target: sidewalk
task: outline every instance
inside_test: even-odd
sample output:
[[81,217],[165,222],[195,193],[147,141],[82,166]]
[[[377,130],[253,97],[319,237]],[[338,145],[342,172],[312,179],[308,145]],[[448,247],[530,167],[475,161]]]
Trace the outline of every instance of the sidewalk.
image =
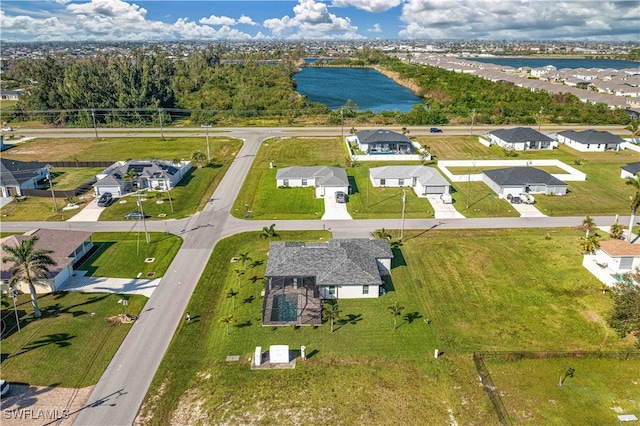
[[104,207],[99,207],[97,204],[98,198],[94,198],[79,212],[71,218],[66,221],[71,222],[97,222],[101,213],[104,209]]

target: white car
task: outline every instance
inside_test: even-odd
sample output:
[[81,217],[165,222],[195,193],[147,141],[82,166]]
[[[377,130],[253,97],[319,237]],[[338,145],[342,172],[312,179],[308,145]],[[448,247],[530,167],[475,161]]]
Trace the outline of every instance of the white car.
[[2,128],[2,131],[5,132],[12,132],[13,130],[13,128],[11,127],[6,127]]
[[0,379],[0,396],[3,397],[9,393],[10,388],[9,383],[4,380],[5,379]]

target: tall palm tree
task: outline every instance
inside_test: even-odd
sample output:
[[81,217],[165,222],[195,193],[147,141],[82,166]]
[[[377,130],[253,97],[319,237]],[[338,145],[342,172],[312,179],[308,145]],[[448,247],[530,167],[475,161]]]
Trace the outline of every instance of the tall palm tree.
[[388,306],[387,308],[391,313],[393,317],[394,325],[394,330],[398,329],[397,328],[397,317],[401,315],[402,310],[404,310],[404,307],[399,305],[398,301],[395,301],[393,304]]
[[196,151],[192,153],[192,160],[197,163],[198,167],[198,168],[202,168],[202,164],[206,161],[207,157],[206,154],[201,151]]
[[229,324],[235,322],[233,315],[229,315],[219,319],[219,322],[227,324],[226,325],[226,334],[228,335],[230,334],[229,329]]
[[241,281],[241,277],[245,275],[246,272],[245,269],[237,268],[235,268],[234,271],[237,277],[238,283],[238,287],[242,288]]
[[238,259],[242,262],[242,266],[246,269],[246,263],[252,260],[252,258],[250,257],[248,252],[246,252],[238,255]]
[[630,203],[631,215],[629,227],[628,242],[631,242],[634,222],[635,222],[635,218],[638,207],[640,207],[640,172],[634,177],[629,177],[625,179],[625,184],[632,186],[635,190],[635,194],[629,197],[631,201]]
[[277,234],[275,230],[275,224],[273,224],[268,227],[263,227],[262,231],[261,235],[260,233],[261,238],[266,238],[270,240],[271,238],[276,237],[277,237]]
[[597,224],[596,226],[595,220],[588,215],[586,215],[582,222],[577,228],[581,230],[586,231],[586,233],[585,237],[589,236],[590,231],[597,229]]
[[633,120],[624,128],[632,133],[633,141],[635,143],[637,143],[637,136],[640,135],[640,122],[637,120]]
[[131,168],[124,174],[123,179],[131,184],[132,188],[134,187],[134,182],[138,176],[138,173],[132,168]]
[[34,309],[34,317],[41,317],[42,314],[38,305],[34,283],[34,279],[47,277],[48,268],[58,264],[48,255],[54,251],[39,249],[35,249],[34,246],[39,237],[34,235],[28,239],[20,242],[18,246],[3,244],[1,249],[9,254],[1,259],[3,263],[10,262],[14,263],[11,273],[10,286],[14,288],[19,282],[27,281],[30,291],[32,304]]
[[231,298],[232,300],[232,309],[235,310],[235,298],[239,293],[239,292],[233,289],[229,289],[227,293],[227,298]]
[[334,321],[339,318],[341,311],[338,306],[337,300],[330,300],[325,302],[323,308],[322,315],[325,320],[330,321],[330,328],[332,334],[334,331]]

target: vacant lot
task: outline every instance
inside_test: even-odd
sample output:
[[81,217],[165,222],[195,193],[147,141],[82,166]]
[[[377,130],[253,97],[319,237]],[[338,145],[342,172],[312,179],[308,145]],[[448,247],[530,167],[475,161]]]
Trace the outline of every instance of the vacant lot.
[[[389,293],[375,300],[340,300],[341,317],[333,334],[326,323],[320,327],[261,327],[261,294],[268,244],[254,232],[220,241],[187,308],[194,320],[180,327],[154,381],[141,414],[152,424],[230,423],[235,424],[278,424],[303,421],[324,424],[422,424],[425,418],[434,423],[484,424],[497,423],[491,405],[478,383],[471,353],[478,350],[604,350],[632,348],[632,340],[621,340],[602,320],[612,302],[600,292],[600,284],[582,267],[578,240],[582,234],[574,230],[530,230],[405,232],[405,241],[395,249]],[[250,371],[248,361],[257,345],[265,349],[272,344],[289,344],[293,350],[305,345],[310,356],[307,361],[299,361],[295,370]],[[282,233],[279,239],[313,241],[328,238],[326,233]],[[396,301],[405,308],[396,331],[387,306]],[[234,319],[229,336],[219,319],[232,313]],[[542,382],[530,389],[531,393],[552,396]],[[228,261],[243,252],[252,258],[244,265]],[[224,362],[227,355],[240,355],[240,362]],[[545,423],[545,417],[531,416],[532,424]],[[519,408],[521,395],[507,403]],[[432,357],[436,348],[445,353],[438,360]],[[623,398],[627,395],[613,391],[613,397]],[[608,405],[610,400],[603,397],[598,402]],[[238,293],[231,298],[229,288]],[[235,269],[246,271],[240,276]]]

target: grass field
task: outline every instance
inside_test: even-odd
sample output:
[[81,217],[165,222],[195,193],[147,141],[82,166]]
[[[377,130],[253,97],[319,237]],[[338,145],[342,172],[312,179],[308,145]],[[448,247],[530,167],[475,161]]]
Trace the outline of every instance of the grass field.
[[78,198],[76,201],[80,207],[78,209],[62,210],[66,203],[64,200],[56,198],[56,203],[59,209],[55,211],[53,198],[35,197],[29,196],[23,201],[19,202],[13,201],[1,208],[0,213],[2,220],[15,221],[63,221],[68,219],[77,214],[86,204],[87,199]]
[[54,190],[72,190],[78,187],[87,181],[93,178],[105,168],[101,167],[96,168],[92,167],[83,168],[67,167],[56,167],[50,169],[53,187]]
[[[261,291],[268,246],[256,233],[242,234],[219,242],[188,306],[193,322],[181,325],[156,375],[141,414],[152,424],[222,424],[280,424],[299,421],[324,424],[424,424],[424,418],[431,423],[488,424],[497,423],[489,401],[477,381],[477,373],[469,355],[476,350],[606,350],[631,349],[632,339],[621,340],[602,320],[612,303],[600,290],[600,284],[582,267],[579,246],[580,232],[571,229],[533,230],[481,230],[408,232],[404,243],[395,249],[389,293],[375,300],[340,300],[341,318],[332,334],[327,324],[319,327],[261,327]],[[250,371],[248,361],[256,345],[265,349],[272,344],[289,344],[293,350],[305,344],[310,359],[299,362],[294,370]],[[246,251],[257,265],[249,267],[240,284],[228,259]],[[281,233],[280,239],[326,240],[327,233]],[[387,307],[396,300],[405,307],[396,332]],[[235,319],[229,336],[218,319],[231,313]],[[551,396],[542,383],[530,389],[530,393]],[[226,290],[236,288],[235,311]],[[542,424],[546,418],[532,413],[531,424]],[[524,395],[507,402],[517,410]],[[240,362],[224,362],[227,355],[240,355]],[[435,348],[445,353],[438,359],[432,359]],[[622,398],[626,395],[613,390],[612,396]],[[601,398],[598,402],[609,405],[609,399]],[[543,238],[548,231],[553,238]]]

